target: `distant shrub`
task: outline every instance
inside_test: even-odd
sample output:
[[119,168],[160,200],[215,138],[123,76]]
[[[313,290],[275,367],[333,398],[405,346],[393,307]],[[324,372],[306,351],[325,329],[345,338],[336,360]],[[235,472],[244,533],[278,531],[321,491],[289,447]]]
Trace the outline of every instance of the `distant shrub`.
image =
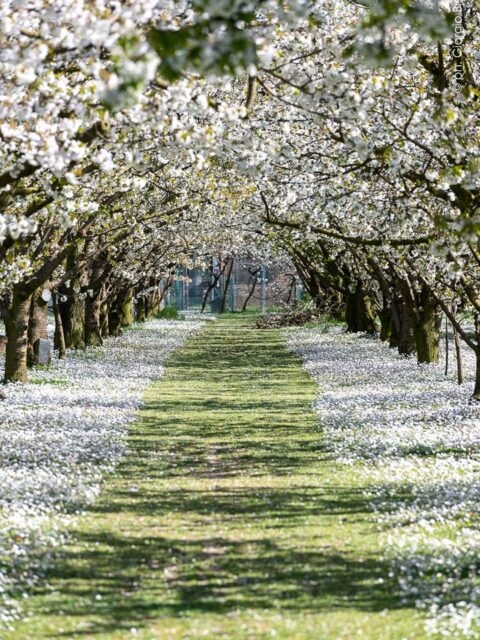
[[158,318],[166,319],[171,320],[177,320],[181,319],[178,310],[174,307],[170,306],[166,306],[158,313]]

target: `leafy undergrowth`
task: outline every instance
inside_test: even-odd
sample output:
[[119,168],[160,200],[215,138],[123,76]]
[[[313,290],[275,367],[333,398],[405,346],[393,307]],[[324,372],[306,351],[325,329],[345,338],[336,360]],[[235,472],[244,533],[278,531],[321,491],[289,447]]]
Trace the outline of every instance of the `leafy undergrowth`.
[[[459,388],[453,376],[445,378],[443,365],[417,366],[415,359],[401,357],[383,343],[360,334],[347,334],[336,328],[327,333],[316,329],[292,331],[289,335],[289,348],[303,357],[307,369],[318,383],[320,392],[314,406],[324,427],[324,445],[345,464],[353,468],[371,487],[371,499],[383,534],[392,574],[399,586],[403,601],[426,611],[426,627],[429,637],[480,638],[480,538],[479,515],[480,483],[480,415],[478,406],[468,402],[473,382]],[[472,354],[467,351],[464,357],[469,370],[473,374],[475,368]]]
[[286,640],[398,640],[427,638],[421,617],[411,604],[401,602],[378,544],[378,534],[369,499],[354,467],[337,464],[331,452],[326,450],[316,416],[309,408],[317,389],[295,356],[285,350],[283,335],[278,330],[255,330],[252,322],[233,316],[208,325],[169,360],[164,378],[148,390],[147,401],[130,431],[128,454],[107,481],[100,497],[71,532],[75,541],[65,546],[48,575],[49,588],[38,588],[29,605],[29,618],[2,636],[2,640],[60,639],[111,640],[134,638],[145,640],[263,640],[274,638]]

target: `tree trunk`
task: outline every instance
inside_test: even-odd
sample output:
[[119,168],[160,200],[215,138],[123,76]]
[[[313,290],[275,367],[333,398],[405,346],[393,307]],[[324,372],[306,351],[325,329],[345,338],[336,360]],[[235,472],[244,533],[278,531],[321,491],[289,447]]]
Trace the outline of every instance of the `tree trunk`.
[[418,310],[414,328],[417,357],[418,363],[435,363],[439,361],[440,349],[441,314],[436,302],[428,301],[422,308]]
[[100,316],[101,310],[101,301],[98,294],[91,297],[89,295],[86,299],[85,310],[85,341],[87,346],[101,346],[103,342],[101,334]]
[[47,322],[48,303],[41,297],[42,290],[37,290],[31,297],[28,331],[27,360],[27,366],[32,367],[36,362],[34,351],[34,345],[38,339],[48,339]]
[[472,399],[480,403],[480,314],[477,313],[475,316],[475,325],[476,347],[475,351],[476,357],[476,367],[475,386],[474,391],[472,395]]
[[6,332],[7,338],[4,382],[13,382],[17,381],[24,382],[28,381],[27,366],[28,330],[31,302],[31,295],[19,287],[14,287],[11,304],[9,310],[9,315],[6,325]]
[[201,313],[204,313],[208,300],[209,294],[217,288],[220,278],[224,274],[226,263],[217,267],[213,263],[213,258],[212,260],[210,282],[204,292],[201,310]]
[[149,287],[148,294],[146,300],[146,318],[148,319],[152,318],[159,313],[160,308],[160,299],[159,284],[156,278],[151,277],[149,281]]
[[59,295],[56,291],[53,294],[53,306],[55,321],[55,327],[54,346],[58,351],[58,359],[66,359],[66,353],[67,353],[64,334],[63,325],[58,302]]
[[115,298],[109,308],[108,314],[108,318],[109,330],[111,336],[118,336],[122,335],[122,312],[124,304],[125,298],[125,292],[121,291]]
[[170,289],[174,281],[174,277],[170,274],[165,281],[162,279],[159,284],[159,299],[158,312],[160,312],[163,308],[165,304],[166,299]]
[[412,322],[406,309],[403,309],[402,318],[400,325],[400,333],[398,337],[398,350],[401,355],[411,355],[415,353],[416,349],[415,336]]
[[390,340],[392,334],[393,326],[392,313],[391,308],[389,304],[385,304],[379,312],[380,324],[380,340],[386,342]]
[[146,321],[146,308],[145,299],[144,295],[139,296],[141,297],[136,298],[135,305],[135,318],[136,322],[142,323]]
[[474,391],[472,395],[472,399],[480,403],[480,345],[478,345],[476,349],[476,367],[475,382],[475,386]]
[[66,264],[67,271],[76,274],[71,279],[67,288],[66,284],[59,288],[59,296],[57,300],[62,320],[66,348],[77,349],[85,349],[85,301],[84,297],[80,295],[82,288],[87,285],[85,273],[77,273],[78,269],[79,255],[79,247],[75,244],[68,253]]
[[450,361],[449,355],[450,351],[449,344],[448,319],[448,318],[445,314],[445,333],[444,331],[445,339],[445,376],[447,376],[449,371],[449,359]]
[[227,301],[227,297],[232,275],[234,263],[234,259],[230,257],[228,268],[225,277],[225,281],[223,289],[221,302],[220,309],[219,313],[224,313],[226,309]]
[[156,310],[156,306],[157,300],[154,292],[150,292],[146,294],[144,301],[145,305],[145,319],[148,320],[154,317]]
[[132,325],[134,320],[133,311],[133,292],[131,288],[129,288],[123,300],[121,310],[121,327],[128,327]]
[[416,349],[415,337],[412,319],[412,316],[402,298],[398,296],[394,296],[391,303],[392,317],[392,329],[390,339],[390,347],[395,347],[401,355],[411,355],[415,353]]
[[[453,326],[454,341],[456,358],[457,376],[457,381],[460,386],[464,383],[464,379],[463,360],[461,346],[461,339],[460,335],[455,326]],[[477,358],[477,374],[478,372],[478,356]]]
[[249,288],[248,293],[243,304],[241,311],[245,313],[247,306],[255,291],[256,287],[258,283],[257,277],[261,270],[258,268],[251,271],[251,276],[248,284]]
[[85,349],[85,300],[79,297],[76,291],[78,287],[71,287],[68,289],[61,288],[58,304],[63,326],[66,348],[77,349]]
[[293,276],[289,287],[289,290],[287,299],[286,304],[293,308],[297,307],[297,285],[296,278],[297,277]]
[[100,329],[102,338],[108,338],[110,334],[109,321],[109,309],[108,305],[107,300],[104,299],[100,305]]
[[373,304],[364,290],[360,282],[357,281],[354,292],[348,292],[346,298],[346,311],[345,311],[347,326],[347,331],[352,332],[361,332],[376,333],[375,320],[375,314],[373,310]]

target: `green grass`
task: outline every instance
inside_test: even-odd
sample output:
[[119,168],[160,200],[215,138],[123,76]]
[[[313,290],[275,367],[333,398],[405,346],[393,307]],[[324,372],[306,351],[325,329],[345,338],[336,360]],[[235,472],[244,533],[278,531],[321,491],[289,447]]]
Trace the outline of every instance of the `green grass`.
[[374,516],[353,468],[338,465],[322,444],[322,433],[309,406],[317,391],[296,358],[285,351],[281,331],[253,329],[253,320],[233,314],[207,326],[170,360],[164,379],[150,388],[129,439],[130,453],[105,484],[102,495],[72,531],[73,538],[48,573],[48,588],[39,588],[27,605],[28,619],[2,635],[2,640],[85,639],[198,640],[202,638],[237,640],[281,639],[286,640],[396,640],[425,638],[420,613],[399,603],[380,550]]
[[157,318],[162,319],[176,320],[183,319],[179,312],[175,307],[170,306],[166,306],[157,314]]
[[[29,378],[29,384],[44,385],[54,385],[62,387],[68,386],[68,380],[60,378],[41,379]],[[48,367],[42,367],[39,365],[35,365],[34,370],[41,370]]]

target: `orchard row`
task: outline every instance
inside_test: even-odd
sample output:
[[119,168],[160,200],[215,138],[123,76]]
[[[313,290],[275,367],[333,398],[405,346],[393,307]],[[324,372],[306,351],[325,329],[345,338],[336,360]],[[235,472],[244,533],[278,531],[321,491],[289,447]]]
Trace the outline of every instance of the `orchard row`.
[[378,3],[361,7],[346,1],[312,0],[305,2],[140,1],[116,3],[36,0],[22,6],[1,5],[0,184],[0,303],[8,337],[5,380],[26,380],[28,349],[42,324],[47,288],[57,303],[58,346],[80,346],[94,344],[126,322],[131,294],[136,292],[140,317],[159,281],[168,282],[177,266],[208,265],[210,256],[253,256],[264,263],[279,257],[293,262],[303,283],[319,307],[346,319],[350,331],[377,331],[403,354],[416,353],[420,363],[437,361],[442,317],[447,316],[458,342],[463,339],[476,354],[478,373],[474,396],[480,398],[480,257],[479,234],[480,158],[478,122],[480,100],[479,13],[474,0]]

